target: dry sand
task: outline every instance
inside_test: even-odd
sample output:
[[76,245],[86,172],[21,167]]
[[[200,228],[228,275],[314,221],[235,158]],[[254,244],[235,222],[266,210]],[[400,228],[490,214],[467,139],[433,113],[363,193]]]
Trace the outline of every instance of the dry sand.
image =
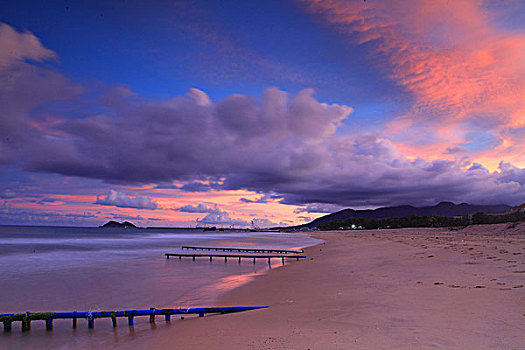
[[235,314],[211,316],[175,321],[166,336],[150,347],[156,349],[431,349],[437,348],[458,349],[525,349],[525,222],[514,228],[503,225],[478,226],[456,231],[444,229],[403,229],[397,230],[318,232],[313,235],[325,240],[324,244],[307,249],[308,260],[289,263],[226,295],[221,305],[271,305],[268,309]]

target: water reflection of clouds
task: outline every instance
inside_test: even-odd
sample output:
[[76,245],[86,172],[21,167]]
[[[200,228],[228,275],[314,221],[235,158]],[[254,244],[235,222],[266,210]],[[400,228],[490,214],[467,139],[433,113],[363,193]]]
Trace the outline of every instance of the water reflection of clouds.
[[221,278],[218,282],[202,287],[197,290],[193,290],[188,292],[180,298],[175,301],[175,305],[179,305],[181,307],[185,307],[190,305],[194,306],[208,306],[218,302],[219,297],[234,289],[246,284],[253,280],[257,276],[261,275],[268,271],[269,267],[267,266],[264,267],[259,266],[255,267],[253,272],[241,274],[232,275]]

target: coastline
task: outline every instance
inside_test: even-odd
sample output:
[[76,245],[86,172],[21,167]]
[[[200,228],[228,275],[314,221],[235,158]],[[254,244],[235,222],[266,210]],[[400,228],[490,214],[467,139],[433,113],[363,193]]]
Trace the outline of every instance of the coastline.
[[315,232],[311,235],[326,242],[305,249],[308,260],[288,263],[284,268],[275,269],[232,291],[221,298],[221,305],[270,305],[269,309],[236,314],[220,315],[177,321],[160,339],[149,347],[157,349],[172,348],[174,343],[183,348],[327,349],[347,348],[364,349],[422,349],[439,347],[460,349],[521,348],[525,342],[524,312],[525,298],[525,223],[510,231],[501,225],[470,227],[464,232],[445,229],[407,229],[372,231]]

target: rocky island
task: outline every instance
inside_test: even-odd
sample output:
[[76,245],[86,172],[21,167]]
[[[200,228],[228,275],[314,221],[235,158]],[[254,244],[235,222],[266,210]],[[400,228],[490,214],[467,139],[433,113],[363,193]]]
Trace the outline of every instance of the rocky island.
[[112,228],[116,227],[121,228],[137,228],[134,224],[127,221],[121,223],[114,221],[110,221],[101,226],[98,227],[101,228]]

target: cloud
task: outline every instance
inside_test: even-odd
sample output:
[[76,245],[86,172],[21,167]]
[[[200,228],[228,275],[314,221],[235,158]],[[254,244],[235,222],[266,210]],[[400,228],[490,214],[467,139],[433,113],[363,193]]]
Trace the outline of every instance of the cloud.
[[141,216],[139,215],[133,216],[129,215],[117,214],[110,214],[112,219],[119,220],[129,220],[142,221],[146,220]]
[[[83,90],[80,86],[72,84],[62,75],[54,70],[41,65],[31,64],[56,58],[54,52],[43,47],[38,39],[31,32],[18,33],[9,25],[0,23],[0,80],[0,109],[2,113],[0,120],[0,166],[25,159],[28,154],[43,140],[50,140],[65,134],[53,128],[63,116],[59,113],[54,113],[45,107],[54,103],[59,110],[70,103],[74,103]],[[39,109],[39,113],[35,113],[35,109]]]
[[44,47],[36,36],[29,31],[19,32],[9,25],[4,23],[0,23],[0,46],[2,49],[0,52],[0,69],[19,60],[30,60],[39,62],[56,58],[56,53],[53,51]]
[[219,189],[220,187],[219,183],[215,181],[208,181],[207,183],[199,182],[191,182],[178,187],[180,189],[187,192],[206,192],[210,191],[214,189]]
[[94,218],[97,216],[89,212],[85,212],[82,214],[69,213],[64,215],[65,217],[76,218]]
[[[8,65],[0,70],[0,81],[11,82],[0,86],[0,109],[5,117],[0,118],[0,162],[3,166],[34,172],[86,178],[121,184],[181,184],[176,188],[189,191],[246,189],[262,194],[261,203],[280,195],[280,203],[304,206],[306,211],[321,210],[323,205],[348,206],[380,206],[402,204],[431,205],[444,200],[458,202],[520,204],[525,196],[523,169],[507,161],[502,162],[496,171],[485,171],[471,162],[462,152],[469,152],[473,145],[449,144],[444,148],[453,159],[440,159],[441,153],[431,160],[405,156],[402,144],[380,133],[362,135],[340,132],[342,121],[352,118],[352,107],[319,101],[310,88],[292,94],[274,87],[264,90],[259,98],[238,94],[234,94],[213,102],[203,90],[191,89],[187,94],[162,101],[148,100],[123,87],[94,89],[87,97],[82,94],[86,89],[70,83],[67,78],[51,69],[14,57]],[[402,82],[403,77],[422,64],[418,57],[429,49],[420,45],[413,51],[406,38],[407,53],[402,52],[396,21],[390,24],[388,10],[384,18],[365,18],[371,30],[356,27],[364,45],[387,45],[391,39],[394,47],[385,47],[397,68],[391,76],[413,92],[419,109],[431,111],[428,118],[439,121],[434,112],[441,107],[446,111],[458,109],[453,96],[437,94],[434,100],[427,100],[431,83]],[[475,129],[477,137],[483,133],[481,126],[495,129],[506,124],[505,138],[508,142],[499,156],[512,157],[523,149],[518,128],[507,118],[494,120],[479,117],[476,121],[480,129]],[[96,204],[143,209],[157,209],[157,204],[149,197],[129,195],[112,190],[105,196],[97,196]],[[420,140],[436,138],[439,145],[442,129],[425,126],[415,129],[413,115],[398,121],[398,130],[415,130]],[[198,223],[247,224],[244,220],[234,219],[217,208],[212,208]],[[414,53],[404,65],[395,58]],[[352,27],[346,19],[331,14],[343,24]],[[443,117],[444,125],[450,121],[448,115]],[[424,67],[420,79],[427,79]],[[473,117],[461,116],[462,123]],[[392,34],[381,28],[391,26]],[[457,73],[456,66],[451,64],[450,69]],[[482,75],[481,87],[487,84]],[[466,103],[469,109],[476,104]],[[419,29],[413,33],[418,38]]]
[[199,204],[195,206],[189,205],[174,209],[173,210],[181,212],[190,213],[204,213],[208,214],[201,218],[197,218],[196,222],[198,226],[203,225],[224,225],[247,226],[248,224],[245,220],[239,219],[231,218],[228,212],[220,210],[219,206],[215,204],[213,207],[209,207],[203,204]]
[[65,202],[64,201],[53,198],[48,197],[44,197],[39,200],[35,200],[34,202],[41,205],[56,205],[65,204]]
[[10,206],[8,201],[5,200],[4,199],[2,207],[3,205],[2,212],[8,214],[9,214],[9,212]]
[[263,219],[254,218],[252,221],[254,225],[258,228],[267,228],[279,226],[277,223],[271,221],[271,220],[263,218]]
[[216,204],[215,208],[208,213],[207,215],[200,219],[196,220],[197,225],[225,225],[244,226],[248,226],[249,223],[241,219],[230,218],[229,213],[224,211],[220,210]]
[[177,211],[189,213],[209,213],[214,211],[217,209],[211,208],[210,208],[202,204],[198,204],[197,206],[188,205],[174,209],[172,210]]
[[15,198],[17,194],[13,191],[9,189],[5,189],[5,190],[0,191],[0,198],[8,199]]
[[[369,53],[369,61],[397,84],[410,94],[411,100],[406,114],[400,115],[388,123],[387,135],[411,154],[435,157],[452,146],[470,145],[470,154],[477,157],[488,156],[499,158],[505,152],[507,157],[511,155],[523,164],[523,142],[509,135],[519,133],[523,140],[525,101],[522,97],[525,93],[525,34],[521,31],[502,28],[501,23],[524,11],[523,2],[506,2],[504,7],[482,1],[453,1],[415,0],[389,2],[379,1],[363,3],[339,0],[317,1],[302,1],[311,12],[317,15],[346,38],[348,44],[366,48]],[[479,139],[480,132],[491,136],[492,142],[485,142],[486,138]]]
[[93,226],[97,224],[96,216],[89,212],[85,212],[80,214],[74,213],[48,212],[44,212],[28,209],[14,207],[10,207],[8,202],[4,201],[4,209],[0,209],[0,222],[5,225],[25,225],[29,224],[34,225],[53,225],[60,226],[62,225]]
[[101,195],[97,195],[97,199],[94,204],[109,206],[113,206],[125,208],[129,208],[144,209],[154,210],[158,208],[157,204],[150,198],[146,196],[129,196],[123,193],[114,190],[110,190],[106,196]]
[[268,203],[272,198],[272,196],[270,195],[263,195],[263,196],[255,200],[251,200],[247,198],[240,198],[240,201],[244,203]]
[[312,203],[310,204],[305,205],[307,206],[297,208],[297,209],[293,212],[298,214],[301,213],[333,213],[341,210],[345,208],[341,206],[328,203]]

